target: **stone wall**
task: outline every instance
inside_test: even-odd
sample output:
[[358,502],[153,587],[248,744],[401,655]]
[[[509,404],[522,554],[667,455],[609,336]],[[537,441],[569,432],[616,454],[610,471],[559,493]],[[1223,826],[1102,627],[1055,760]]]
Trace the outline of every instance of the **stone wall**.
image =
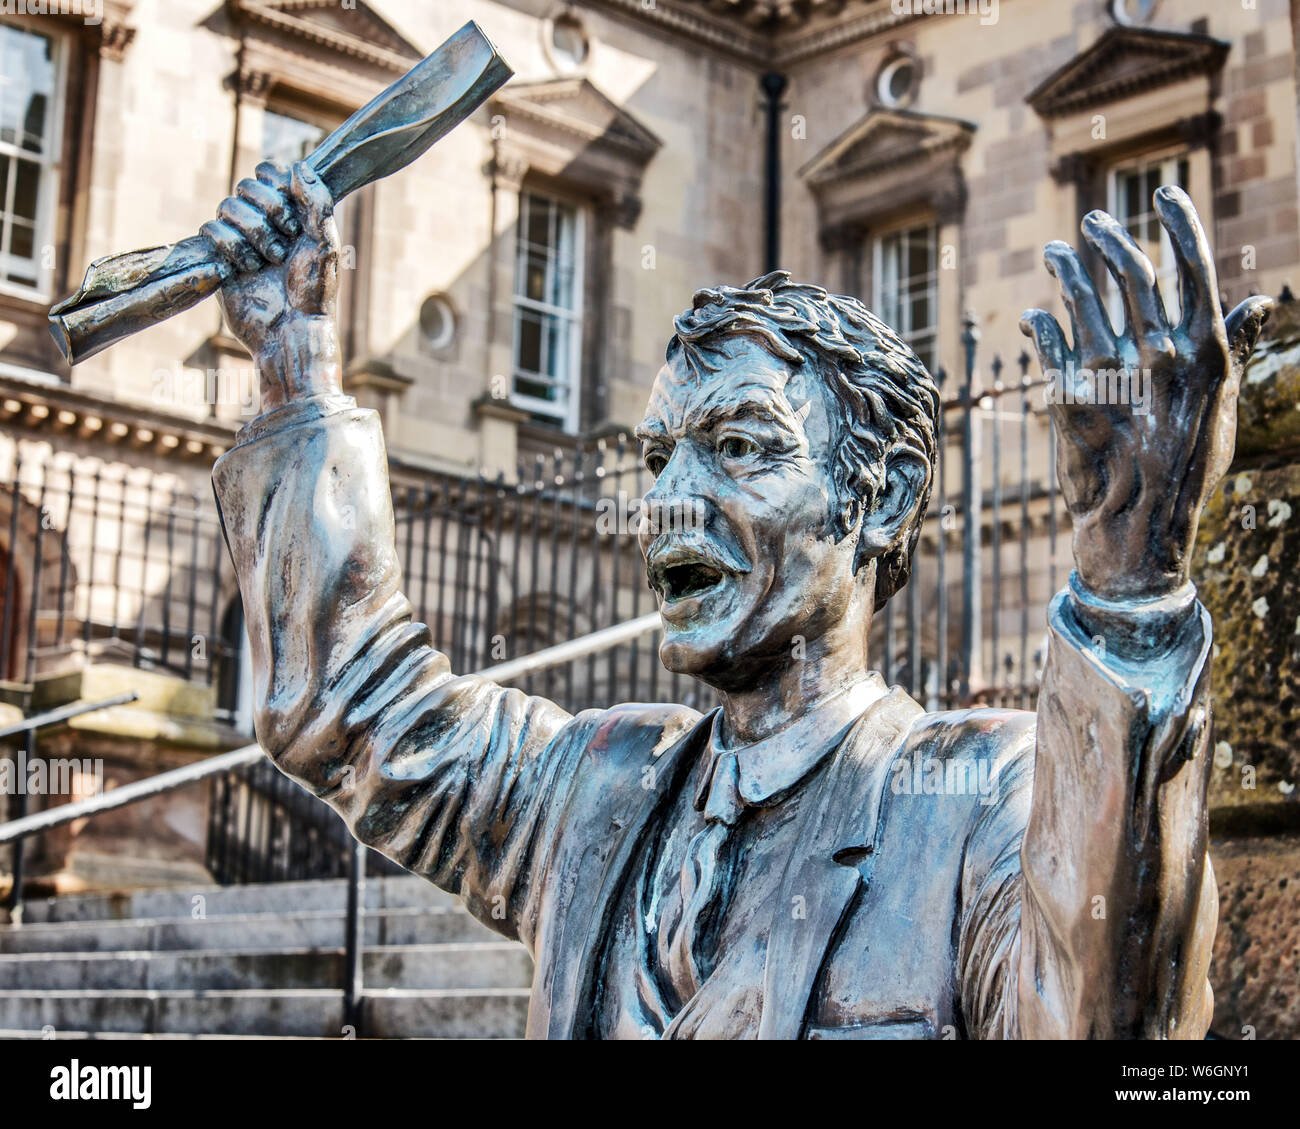
[[1216,989],[1215,1031],[1232,1038],[1252,1027],[1259,1037],[1300,1037],[1300,794],[1300,751],[1294,734],[1300,706],[1300,301],[1280,303],[1242,380],[1236,462],[1201,519],[1195,573],[1202,600],[1215,618],[1213,766],[1210,791],[1212,847],[1221,904],[1212,975]]

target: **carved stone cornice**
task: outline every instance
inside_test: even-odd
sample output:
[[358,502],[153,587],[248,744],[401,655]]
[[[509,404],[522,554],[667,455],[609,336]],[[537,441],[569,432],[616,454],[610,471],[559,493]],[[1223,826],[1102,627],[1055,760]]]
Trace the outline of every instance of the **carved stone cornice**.
[[241,40],[238,71],[234,78],[242,96],[263,104],[276,87],[282,87],[311,99],[353,108],[365,103],[423,58],[423,52],[399,33],[362,0],[341,7],[336,0],[226,0],[227,7]]
[[256,69],[250,66],[245,66],[241,64],[236,77],[237,87],[242,100],[265,105],[270,91],[275,82],[275,77],[270,71]]
[[494,189],[505,191],[519,191],[528,172],[529,165],[527,159],[517,152],[506,148],[494,142],[493,156],[488,169]]
[[132,11],[134,0],[103,0],[102,19],[99,28],[99,52],[102,58],[117,62],[121,62],[136,36],[136,28],[127,23]]
[[1205,112],[1180,119],[1176,127],[1181,138],[1190,150],[1209,146],[1217,135],[1222,125],[1223,119],[1221,114],[1214,110],[1209,110]]
[[587,0],[593,4],[762,69],[780,69],[898,28],[924,16],[922,11],[895,12],[892,0],[751,0],[657,0],[648,6],[644,0]]
[[1025,99],[1045,119],[1078,113],[1200,75],[1211,76],[1222,67],[1231,44],[1206,35],[1148,28],[1117,26],[1109,28],[1096,42],[1045,79]]
[[136,28],[129,23],[136,0],[100,0],[99,20],[90,24],[83,13],[87,10],[79,5],[65,5],[67,10],[59,11],[60,5],[51,3],[45,6],[46,11],[38,11],[33,4],[28,16],[58,21],[64,25],[74,26],[81,35],[104,59],[120,62],[136,36]]
[[407,40],[363,0],[355,0],[349,5],[341,5],[335,0],[230,0],[234,14],[241,20],[381,67],[401,75],[424,56],[422,52]]
[[874,109],[838,137],[803,167],[799,173],[815,190],[846,179],[869,179],[896,165],[911,164],[948,153],[957,154],[969,146],[975,127],[973,123],[950,117],[881,107]]
[[54,383],[0,373],[0,424],[54,436],[74,436],[137,449],[148,449],[177,458],[186,458],[209,463],[232,446],[239,421],[211,418],[199,419]]
[[876,223],[894,213],[922,206],[929,209],[941,223],[957,222],[965,208],[967,192],[960,159],[972,140],[975,125],[958,119],[904,110],[874,108],[799,170],[818,202],[819,242],[828,253],[852,244]]
[[518,187],[530,170],[577,187],[599,202],[602,213],[619,227],[633,227],[640,212],[639,188],[645,167],[661,147],[661,141],[625,109],[612,101],[583,76],[506,86],[491,102],[495,133],[491,171],[495,187]]

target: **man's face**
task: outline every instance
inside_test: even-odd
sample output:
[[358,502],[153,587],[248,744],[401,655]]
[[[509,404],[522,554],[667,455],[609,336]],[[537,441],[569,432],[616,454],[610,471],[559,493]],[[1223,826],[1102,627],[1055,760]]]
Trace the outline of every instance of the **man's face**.
[[828,394],[821,380],[805,366],[788,366],[751,337],[728,335],[715,339],[707,353],[718,372],[695,372],[681,351],[657,376],[643,422],[637,430],[646,464],[657,479],[644,502],[658,524],[640,534],[649,580],[657,594],[666,632],[659,655],[669,670],[697,675],[723,691],[751,686],[755,673],[790,660],[798,635],[809,644],[845,615],[854,590],[852,534],[836,543],[829,521],[834,490],[829,469],[834,429],[828,414]]

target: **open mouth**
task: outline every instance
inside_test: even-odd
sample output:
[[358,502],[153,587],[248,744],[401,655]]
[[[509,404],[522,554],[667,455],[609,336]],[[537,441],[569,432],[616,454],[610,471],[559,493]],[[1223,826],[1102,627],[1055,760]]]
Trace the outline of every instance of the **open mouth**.
[[669,566],[662,571],[661,590],[666,600],[673,601],[699,595],[714,587],[722,581],[724,574],[720,569],[702,562],[695,562]]
[[693,548],[678,545],[653,554],[648,563],[648,578],[651,586],[658,594],[665,605],[701,596],[718,587],[731,573],[711,554],[704,554]]

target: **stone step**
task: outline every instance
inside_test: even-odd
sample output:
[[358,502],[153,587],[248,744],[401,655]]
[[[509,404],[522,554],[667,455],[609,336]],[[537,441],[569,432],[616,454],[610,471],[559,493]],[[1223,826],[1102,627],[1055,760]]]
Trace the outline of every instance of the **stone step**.
[[[233,886],[200,886],[142,890],[112,894],[67,895],[25,902],[23,919],[25,924],[146,918],[150,919],[188,917],[200,903],[207,917],[293,911],[344,911],[346,904],[347,882],[340,879]],[[364,886],[366,909],[372,910],[426,906],[452,906],[460,904],[458,898],[413,875],[367,879]]]
[[[28,1031],[49,1029],[48,1033],[106,1031],[141,1034],[271,1035],[305,1037],[339,1037],[344,1034],[341,991],[324,989],[242,990],[220,991],[170,990],[111,991],[78,989],[70,990],[0,990],[0,1030]],[[386,989],[366,997],[366,1035],[376,1037],[508,1038],[523,1036],[529,994],[526,989],[475,990],[471,989]]]
[[[341,984],[344,966],[343,948],[325,949],[304,948],[263,951],[141,951],[64,953],[32,952],[0,956],[0,990],[165,990],[169,989],[224,990],[336,988]],[[394,946],[370,949],[364,953],[363,980],[367,989],[494,988],[528,988],[532,978],[532,963],[524,946],[508,941],[469,942]]]
[[[202,950],[247,950],[333,948],[343,943],[345,915],[331,910],[272,914],[231,915],[202,919],[188,917],[110,921],[55,922],[0,926],[0,954],[41,952],[48,953]],[[420,945],[448,942],[493,941],[502,939],[458,907],[435,906],[380,910],[364,915],[365,946]]]

